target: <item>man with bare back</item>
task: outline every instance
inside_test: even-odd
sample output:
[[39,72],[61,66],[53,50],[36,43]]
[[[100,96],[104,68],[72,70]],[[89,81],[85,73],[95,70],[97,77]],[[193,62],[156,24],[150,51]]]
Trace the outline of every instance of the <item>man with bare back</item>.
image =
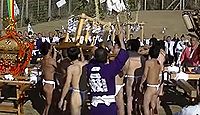
[[43,82],[42,80],[43,86],[43,90],[45,94],[46,101],[45,108],[43,112],[43,115],[48,115],[49,109],[51,105],[53,91],[55,87],[54,75],[56,67],[57,67],[56,62],[56,54],[57,56],[55,48],[50,45],[51,44],[47,42],[43,42],[45,43],[42,43],[41,48],[41,54],[43,55],[43,59],[41,63],[43,75]]
[[66,80],[67,69],[71,64],[70,65],[70,60],[67,55],[67,49],[63,49],[62,52],[62,59],[61,57],[60,62],[57,63],[57,67],[58,66],[56,70],[55,78],[56,82],[59,87],[59,88],[63,88],[64,84]]
[[138,55],[138,51],[140,46],[140,41],[137,39],[132,39],[128,41],[129,53],[129,58],[125,65],[123,70],[125,75],[126,75],[127,79],[126,83],[126,87],[127,103],[127,113],[128,115],[132,115],[133,108],[132,104],[134,100],[135,102],[136,96],[135,97],[136,91],[136,86],[137,82],[134,86],[133,84],[135,78],[138,82],[138,79],[142,77],[144,68],[145,58],[139,54]]
[[160,63],[157,59],[159,55],[160,51],[160,47],[154,46],[152,46],[149,51],[149,56],[150,54],[151,59],[147,60],[145,64],[145,67],[144,74],[141,81],[140,88],[141,93],[143,88],[143,84],[146,80],[147,86],[147,88],[144,94],[143,106],[144,110],[144,115],[153,115],[156,108],[157,100],[159,92],[160,82],[159,75],[162,69],[162,67]]
[[[59,108],[62,109],[64,99],[68,91],[69,91],[70,85],[70,83],[72,88],[71,103],[71,115],[80,115],[81,113],[81,106],[82,104],[80,87],[79,86],[79,82],[81,78],[82,71],[82,67],[87,63],[85,62],[83,62],[83,56],[79,48],[77,47],[70,47],[67,52],[69,57],[71,61],[71,65],[68,67],[67,71],[67,75],[65,84],[63,88],[61,97],[60,101],[58,105]],[[82,56],[82,61],[79,61],[79,57]]]

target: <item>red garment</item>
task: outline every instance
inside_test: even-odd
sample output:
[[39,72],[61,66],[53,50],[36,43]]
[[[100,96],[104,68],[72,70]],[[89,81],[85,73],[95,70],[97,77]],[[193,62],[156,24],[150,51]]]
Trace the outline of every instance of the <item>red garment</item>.
[[[180,58],[181,63],[187,62],[193,66],[198,66],[200,63],[200,45],[198,46],[190,47],[186,47],[181,56],[181,60]],[[194,51],[192,55],[192,53],[193,49]]]

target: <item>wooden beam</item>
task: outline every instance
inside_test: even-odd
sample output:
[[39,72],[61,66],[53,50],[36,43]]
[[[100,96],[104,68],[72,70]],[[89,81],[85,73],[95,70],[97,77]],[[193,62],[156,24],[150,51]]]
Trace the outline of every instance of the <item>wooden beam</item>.
[[83,16],[83,14],[78,16],[78,17],[82,18],[87,19],[92,22],[96,22],[103,25],[111,26],[111,23],[109,22],[105,22],[95,18],[92,18],[84,14]]
[[173,10],[176,10],[180,4],[179,2]]
[[16,81],[4,80],[0,80],[1,83],[7,83],[11,85],[15,85],[24,84],[33,84],[29,81]]
[[195,98],[197,97],[197,90],[192,87],[189,83],[182,79],[181,79],[177,81],[177,85],[182,88],[186,93],[187,91],[187,93],[190,97]]
[[170,5],[166,8],[168,10],[176,1],[177,0],[173,0]]
[[144,26],[142,24],[141,29],[142,27],[141,36],[141,41],[143,44],[144,36]]
[[84,15],[86,14],[82,13],[80,21],[79,19],[78,29],[77,27],[76,37],[75,41],[79,40],[81,36],[82,31],[84,23],[85,23],[85,18],[81,18],[84,17],[86,16]]
[[[200,78],[200,74],[188,74],[188,76],[189,78],[187,79],[192,80],[199,80]],[[176,76],[176,73],[172,73],[170,74],[171,78],[171,79],[175,80]]]

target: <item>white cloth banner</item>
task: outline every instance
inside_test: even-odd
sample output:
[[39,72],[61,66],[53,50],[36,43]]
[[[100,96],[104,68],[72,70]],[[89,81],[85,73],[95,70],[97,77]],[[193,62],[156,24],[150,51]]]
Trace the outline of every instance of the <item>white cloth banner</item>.
[[28,32],[30,32],[34,33],[33,29],[30,23],[28,25]]
[[61,0],[56,3],[56,4],[58,8],[62,7],[65,3],[66,5],[66,1],[65,0]]
[[16,16],[20,14],[19,8],[16,2],[16,0],[14,0],[14,16]]
[[108,11],[112,11],[113,10],[117,12],[120,12],[126,10],[126,8],[123,0],[107,0],[106,4],[107,2],[107,5]]

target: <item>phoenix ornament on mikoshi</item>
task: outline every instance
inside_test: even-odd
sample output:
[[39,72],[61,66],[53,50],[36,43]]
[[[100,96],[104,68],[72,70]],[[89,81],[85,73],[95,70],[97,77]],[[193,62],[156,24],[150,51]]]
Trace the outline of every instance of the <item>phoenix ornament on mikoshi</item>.
[[15,25],[16,27],[16,22],[14,18],[14,0],[7,0],[8,10],[8,17],[5,19],[4,20],[7,24],[5,27],[4,25],[6,33],[0,39],[0,74],[3,75],[7,74],[11,74],[15,77],[19,76],[24,70],[29,62],[31,58],[32,55],[33,45],[34,47],[33,43],[28,40],[22,36],[17,33],[16,30]]

